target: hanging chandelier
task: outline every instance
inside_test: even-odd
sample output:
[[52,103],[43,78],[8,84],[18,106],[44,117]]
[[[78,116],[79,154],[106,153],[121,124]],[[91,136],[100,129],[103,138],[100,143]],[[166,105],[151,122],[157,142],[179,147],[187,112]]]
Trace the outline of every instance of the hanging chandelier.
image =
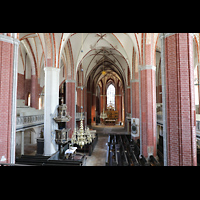
[[106,73],[106,71],[104,69],[102,72],[102,75],[105,75]]
[[[83,115],[82,108],[83,110],[82,101],[82,95],[83,87],[81,87],[81,113],[80,126],[78,130],[77,131],[75,127],[74,129],[71,140],[72,145],[75,144],[79,145],[81,148],[81,150],[83,146],[87,144],[89,144],[93,141],[91,140],[94,139],[89,130],[89,128],[85,128],[85,129],[84,131],[83,122]],[[83,33],[82,36],[82,48],[81,53],[83,53]],[[82,64],[82,67],[81,72],[83,72],[83,63]],[[82,63],[83,62],[83,55],[82,54]]]
[[107,114],[103,112],[105,111],[103,110],[104,111],[100,114],[100,118],[104,119],[103,120],[107,118]]
[[106,73],[106,71],[104,69],[104,56],[105,58],[104,49],[103,51],[103,68],[102,75],[105,75]]
[[87,144],[90,144],[91,143],[93,138],[89,130],[89,128],[88,128],[85,130],[84,131],[83,124],[83,119],[81,119],[80,123],[80,127],[77,131],[75,127],[73,134],[72,135],[71,141],[72,145],[75,144],[79,145],[81,148],[81,150],[83,146]]

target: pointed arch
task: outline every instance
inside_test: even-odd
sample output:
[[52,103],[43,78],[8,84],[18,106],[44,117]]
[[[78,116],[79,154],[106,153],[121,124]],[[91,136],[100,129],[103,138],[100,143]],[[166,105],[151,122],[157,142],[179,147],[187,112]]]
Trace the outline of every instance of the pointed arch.
[[114,85],[113,84],[112,82],[108,87],[106,92],[107,98],[107,105],[112,104],[112,105],[115,109],[115,99],[116,89]]
[[45,47],[46,63],[46,67],[57,67],[56,64],[56,49],[55,34],[53,33],[44,33],[45,45],[46,49]]

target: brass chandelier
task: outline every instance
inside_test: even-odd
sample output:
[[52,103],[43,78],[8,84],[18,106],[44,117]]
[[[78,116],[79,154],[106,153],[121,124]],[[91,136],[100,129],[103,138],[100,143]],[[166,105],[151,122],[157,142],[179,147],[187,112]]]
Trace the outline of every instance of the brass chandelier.
[[[84,131],[83,122],[83,114],[82,110],[83,110],[82,100],[82,96],[83,86],[81,86],[81,111],[80,128],[78,130],[74,129],[71,140],[72,145],[75,144],[79,145],[81,148],[81,150],[83,146],[87,144],[89,144],[93,141],[91,140],[94,139],[89,130],[89,128],[86,128]],[[82,48],[81,53],[83,53],[83,35],[82,33]],[[83,54],[82,55],[82,67],[81,72],[83,72]]]
[[90,144],[91,143],[93,138],[89,130],[89,128],[88,128],[85,130],[84,131],[83,124],[83,120],[82,117],[80,123],[80,127],[77,131],[75,127],[73,134],[72,135],[71,141],[72,145],[75,144],[79,145],[81,148],[81,150],[83,146],[87,144]]

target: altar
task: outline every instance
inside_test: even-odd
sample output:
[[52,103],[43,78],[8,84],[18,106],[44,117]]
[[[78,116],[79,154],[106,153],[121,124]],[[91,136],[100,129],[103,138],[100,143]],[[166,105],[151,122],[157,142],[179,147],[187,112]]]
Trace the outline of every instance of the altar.
[[112,126],[115,125],[116,121],[117,120],[111,119],[105,119],[105,125],[106,125],[110,126],[108,125]]
[[104,119],[103,120],[103,123],[106,125],[114,126],[115,125],[118,118],[118,111],[115,111],[115,106],[110,102],[111,103],[107,105],[107,109],[101,113],[100,118]]
[[118,111],[115,111],[114,108],[110,107],[109,106],[105,112],[107,116],[107,118],[105,118],[104,123],[106,125],[115,125],[118,118]]

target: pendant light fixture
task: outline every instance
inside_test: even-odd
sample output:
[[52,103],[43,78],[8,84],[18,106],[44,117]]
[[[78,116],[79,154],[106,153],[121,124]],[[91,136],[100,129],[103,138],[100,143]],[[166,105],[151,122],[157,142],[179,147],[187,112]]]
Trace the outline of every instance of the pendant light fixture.
[[[83,104],[82,100],[83,84],[81,87],[81,111],[80,128],[78,130],[74,129],[74,131],[72,135],[71,141],[72,145],[75,144],[79,145],[81,148],[81,150],[83,146],[87,144],[90,144],[92,142],[92,138],[93,139],[91,134],[89,130],[88,131],[88,127],[87,129],[86,127],[84,131],[83,122]],[[83,32],[82,34],[82,44],[81,48],[82,58],[82,65],[81,72],[83,73],[84,69],[83,71]]]
[[102,75],[105,75],[106,73],[106,71],[104,69],[104,59],[105,55],[104,52],[104,48],[103,51],[103,68]]

